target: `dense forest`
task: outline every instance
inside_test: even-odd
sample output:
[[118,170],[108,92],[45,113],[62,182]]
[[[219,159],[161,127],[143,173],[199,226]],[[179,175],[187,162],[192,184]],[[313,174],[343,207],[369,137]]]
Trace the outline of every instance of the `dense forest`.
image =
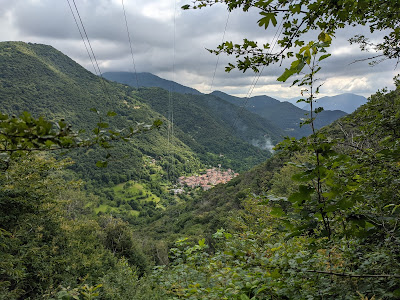
[[[286,21],[280,46],[287,50],[297,45],[298,53],[284,52],[266,55],[254,42],[247,40],[240,46],[226,41],[213,52],[236,56],[237,61],[227,69],[254,70],[289,58],[292,62],[277,80],[283,82],[294,79],[292,84],[307,88],[307,96],[300,100],[310,108],[301,125],[308,128],[308,135],[284,136],[283,128],[290,118],[277,118],[274,122],[250,111],[242,112],[227,95],[180,94],[154,87],[138,88],[106,80],[91,73],[51,46],[19,42],[0,42],[0,282],[0,299],[364,299],[400,299],[400,77],[394,77],[394,90],[379,90],[353,113],[345,115],[324,127],[316,124],[328,115],[315,105],[319,90],[317,80],[321,62],[329,57],[328,52],[337,29],[352,24],[368,25],[371,31],[386,29],[386,35],[382,43],[375,45],[385,59],[400,59],[398,19],[392,20],[400,8],[398,2],[314,1],[225,1],[230,10],[256,8],[261,10],[260,27],[276,26],[278,14]],[[197,176],[210,167],[239,170],[240,175],[209,190],[179,185],[179,177],[189,175]],[[259,147],[251,141],[265,136],[275,144],[274,152]],[[198,9],[213,5],[219,1],[201,0],[183,9]],[[174,124],[165,108],[171,98],[176,106]],[[311,30],[319,31],[315,41],[304,42],[300,39]],[[235,131],[230,122],[236,116],[246,129]],[[366,38],[359,36],[356,41],[365,46]]]

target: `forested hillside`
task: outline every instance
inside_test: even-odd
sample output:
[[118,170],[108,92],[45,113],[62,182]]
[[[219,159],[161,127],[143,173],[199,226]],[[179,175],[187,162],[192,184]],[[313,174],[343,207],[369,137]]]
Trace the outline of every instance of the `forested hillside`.
[[[191,116],[195,113],[200,115],[206,113],[226,123],[224,126],[228,127],[232,127],[232,131],[235,135],[256,146],[263,149],[270,149],[279,140],[284,136],[292,136],[298,138],[311,134],[311,130],[308,126],[304,127],[300,127],[300,123],[307,117],[307,109],[301,109],[287,102],[282,102],[268,96],[255,96],[248,99],[232,96],[216,90],[209,95],[204,95],[197,91],[174,82],[162,79],[154,75],[147,73],[109,72],[104,74],[105,78],[134,87],[138,86],[155,87],[160,87],[171,92],[175,92],[183,94],[192,94],[184,96],[177,96],[178,100],[174,102],[174,107],[179,111],[187,113]],[[318,129],[330,124],[334,121],[347,114],[337,109],[329,111],[333,107],[330,103],[315,124]],[[149,98],[150,93],[146,92],[141,94],[155,110],[161,113],[166,112],[162,104],[167,101],[164,94],[164,102],[156,101],[161,97],[156,95],[155,99]],[[357,107],[362,104],[358,102],[351,105],[351,107]],[[229,105],[226,102],[233,104],[236,108]],[[344,104],[342,100],[339,106]],[[190,120],[190,118],[185,118],[185,120]]]
[[[18,115],[27,110],[34,116],[44,116],[51,121],[67,120],[76,130],[83,129],[89,134],[93,128],[101,119],[105,122],[109,122],[112,128],[117,129],[136,127],[137,123],[151,124],[155,120],[162,117],[140,101],[134,90],[124,88],[100,79],[77,64],[69,58],[50,46],[35,44],[27,44],[20,42],[2,42],[0,46],[0,83],[2,87],[0,94],[2,101],[0,105],[3,112]],[[148,155],[162,161],[165,171],[172,162],[168,162],[165,157],[170,156],[165,124],[159,131],[154,131],[145,136],[139,136],[130,143],[118,143],[107,151],[101,150],[82,149],[69,155],[77,162],[70,167],[87,180],[108,184],[110,182],[116,184],[131,179],[145,178],[149,176],[149,170],[143,169],[143,156]],[[196,170],[200,163],[196,155],[185,145],[177,139],[172,142],[177,161],[190,162],[183,165],[175,162],[176,169],[189,172]],[[95,165],[96,160],[105,159],[107,152],[111,155],[108,168],[99,170]],[[106,117],[109,111],[114,111],[117,115],[113,117]],[[94,108],[98,111],[100,115],[90,110]]]
[[[336,299],[363,299],[367,298],[397,299],[400,294],[399,252],[400,234],[397,224],[399,220],[400,155],[398,129],[400,125],[400,118],[397,112],[400,108],[400,87],[389,93],[379,92],[354,113],[335,122],[317,134],[321,149],[320,164],[316,164],[312,149],[312,136],[296,142],[290,139],[280,144],[281,152],[263,164],[229,182],[206,193],[196,200],[181,208],[182,214],[168,209],[165,216],[149,227],[149,233],[164,237],[171,236],[170,232],[180,232],[192,239],[178,241],[172,252],[173,262],[159,273],[157,282],[173,295],[191,298],[216,299],[225,295],[246,295],[247,299],[304,299],[308,297]],[[315,187],[318,177],[321,183],[323,202],[318,202],[318,191]],[[204,235],[205,239],[193,244],[193,235]],[[230,283],[225,285],[220,279]]]
[[[330,97],[322,97],[316,101],[317,105],[322,107],[326,110],[341,110],[347,113],[351,113],[355,111],[358,107],[366,103],[368,101],[365,97],[349,93],[338,95]],[[303,109],[307,109],[307,107],[303,106]]]
[[[310,113],[302,119],[302,128],[308,128],[310,135],[288,136],[279,141],[282,131],[260,116],[212,95],[179,94],[157,88],[137,88],[100,79],[51,46],[18,42],[0,42],[0,228],[0,299],[98,300],[153,299],[231,299],[235,300],[288,299],[348,299],[353,300],[400,299],[400,75],[393,77],[393,90],[383,89],[371,95],[365,105],[320,129],[318,123],[327,115],[316,105],[321,87],[320,72],[333,51],[330,47],[343,28],[365,26],[370,32],[379,31],[381,40],[360,35],[353,37],[350,42],[360,44],[362,50],[375,50],[378,55],[367,58],[374,64],[391,59],[400,60],[399,2],[395,1],[265,0],[194,0],[182,9],[201,9],[218,4],[226,5],[228,10],[259,11],[258,26],[266,29],[278,26],[275,44],[260,44],[246,38],[239,44],[224,40],[211,53],[233,55],[234,59],[225,69],[262,72],[265,67],[290,61],[276,80],[298,86]],[[197,186],[184,179],[198,180],[209,164],[220,164],[211,170],[216,186]],[[263,97],[251,105],[266,113],[278,103]],[[228,169],[229,183],[220,174],[229,166],[250,170],[236,174]],[[293,120],[273,116],[286,128],[292,128]],[[273,152],[259,149],[276,142]],[[75,11],[81,19],[74,0]]]
[[[89,295],[103,299],[114,299],[117,292],[124,299],[168,299],[172,297],[216,299],[224,295],[253,297],[263,299],[270,297],[297,299],[322,295],[332,299],[339,298],[359,299],[364,296],[394,299],[398,297],[400,276],[398,264],[399,231],[397,227],[399,216],[398,204],[400,151],[398,141],[400,90],[389,92],[379,92],[354,113],[339,120],[318,134],[321,145],[321,165],[316,169],[314,153],[299,145],[312,142],[311,136],[298,141],[288,140],[280,144],[281,151],[271,159],[234,179],[225,185],[219,185],[212,190],[195,195],[134,226],[107,214],[94,215],[91,207],[86,205],[96,196],[81,192],[79,181],[68,179],[63,170],[70,162],[58,162],[45,155],[13,156],[2,172],[1,218],[2,222],[1,242],[1,294],[13,299],[34,299],[41,295],[48,297],[65,297]],[[321,207],[317,202],[317,191],[312,188],[318,175],[317,170],[323,172],[321,176],[325,204]],[[222,284],[219,278],[229,281],[229,285]],[[3,141],[11,138],[3,135]],[[161,265],[152,270],[154,264]]]
[[[191,95],[173,94],[172,98],[174,118],[175,124],[187,134],[188,138],[179,136],[183,141],[193,149],[203,148],[206,153],[219,153],[221,157],[217,159],[228,162],[223,165],[229,166],[235,170],[240,171],[247,169],[263,161],[271,155],[273,145],[282,139],[284,134],[281,130],[266,120],[255,115],[247,112],[216,97],[204,95]],[[153,88],[154,89],[139,89],[139,96],[152,108],[156,111],[167,116],[168,112],[164,108],[164,104],[169,102],[169,95],[167,91]]]
[[[122,129],[140,123],[151,124],[152,120],[162,117],[151,109],[149,105],[166,115],[168,105],[167,92],[163,90],[151,90],[143,89],[138,92],[131,88],[104,81],[87,71],[53,48],[43,45],[7,42],[1,44],[1,59],[2,111],[18,115],[23,111],[28,111],[35,116],[46,115],[49,120],[65,119],[77,129],[89,130],[91,125],[99,122],[99,116],[90,110],[95,107],[104,119],[108,111],[115,111],[117,116],[108,120],[112,126]],[[149,177],[148,171],[144,170],[142,156],[147,155],[162,161],[164,169],[174,170],[175,174],[169,174],[174,178],[181,172],[191,173],[199,167],[199,162],[196,156],[201,158],[202,162],[215,166],[219,164],[240,171],[259,163],[269,156],[271,152],[258,149],[248,143],[266,138],[272,143],[276,143],[280,138],[278,129],[265,122],[255,121],[247,115],[247,126],[251,126],[250,122],[257,123],[247,131],[243,131],[236,137],[227,120],[232,120],[238,113],[237,109],[221,111],[220,116],[216,113],[210,116],[208,112],[201,112],[198,105],[191,112],[191,116],[197,116],[196,123],[180,114],[188,112],[177,109],[175,135],[185,142],[192,150],[177,140],[171,142],[174,148],[168,149],[166,124],[161,130],[136,139],[132,144],[120,144],[109,151],[113,157],[110,161],[108,175],[100,174],[92,164],[102,156],[97,152],[88,155],[90,151],[82,150],[72,155],[77,164],[71,168],[88,179],[108,183],[119,183],[131,179]],[[172,151],[176,155],[175,168],[167,168],[173,163],[166,160]],[[175,94],[176,102],[189,101],[184,95]],[[125,162],[120,160],[123,155]],[[178,161],[185,162],[182,166]],[[181,125],[184,132],[179,130]],[[167,124],[166,118],[162,119]]]

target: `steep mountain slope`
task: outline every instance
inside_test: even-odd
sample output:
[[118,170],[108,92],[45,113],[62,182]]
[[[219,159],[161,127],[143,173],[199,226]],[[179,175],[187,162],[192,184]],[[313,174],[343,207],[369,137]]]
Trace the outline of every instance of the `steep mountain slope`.
[[[42,115],[51,120],[57,120],[63,118],[77,129],[91,130],[99,120],[99,116],[89,110],[94,107],[104,115],[109,111],[114,111],[119,115],[109,120],[112,127],[117,128],[135,127],[137,122],[143,122],[150,125],[153,120],[163,117],[152,110],[138,98],[134,90],[114,83],[103,81],[51,46],[18,42],[2,42],[0,46],[0,107],[1,111],[17,115],[23,111],[28,111],[37,116]],[[174,176],[178,176],[177,172],[194,170],[199,167],[199,161],[194,153],[178,139],[173,140],[173,148],[168,144],[165,124],[159,131],[153,131],[136,137],[132,143],[118,143],[110,151],[111,157],[108,169],[99,169],[95,167],[95,160],[103,159],[106,153],[95,149],[81,149],[70,154],[77,163],[73,168],[87,180],[89,179],[101,182],[119,183],[129,179],[148,178],[150,174],[143,164],[143,156],[149,155],[157,159],[166,170],[170,164],[174,164],[176,169]],[[175,150],[175,164],[170,159],[171,148]]]
[[[186,100],[181,103],[174,104],[180,108],[180,105],[187,105],[187,101],[194,102],[198,109],[205,111],[216,118],[221,119],[232,127],[235,122],[235,127],[234,134],[243,139],[251,143],[258,145],[265,144],[263,139],[259,140],[261,133],[263,137],[267,133],[267,138],[273,139],[274,142],[281,139],[284,132],[271,123],[254,114],[246,112],[240,111],[236,107],[229,104],[223,99],[209,95],[205,95],[193,89],[168,80],[163,79],[150,73],[137,73],[139,86],[150,87],[157,87],[174,93],[195,95],[198,97],[187,96],[181,98]],[[133,87],[137,87],[136,80],[136,74],[127,72],[108,72],[103,74],[105,78]],[[157,111],[164,112],[166,108],[160,107]],[[173,99],[178,99],[180,96],[176,94]],[[150,97],[143,93],[141,97]],[[260,146],[260,148],[267,148]]]
[[[330,97],[323,97],[317,100],[317,106],[321,106],[326,110],[339,110],[343,111],[347,113],[351,113],[355,111],[359,107],[367,103],[367,99],[365,97],[350,93],[342,94]],[[308,109],[306,105],[301,108]]]
[[109,110],[114,111],[119,115],[111,119],[105,118],[114,128],[136,127],[137,122],[151,124],[153,120],[160,118],[164,120],[164,125],[160,130],[138,136],[132,144],[119,144],[110,151],[111,157],[108,170],[99,169],[94,166],[96,161],[105,157],[107,153],[91,149],[75,151],[70,154],[77,163],[72,168],[83,176],[96,182],[115,183],[125,182],[130,179],[149,179],[151,171],[144,167],[143,157],[148,155],[156,159],[158,164],[170,173],[169,178],[173,179],[185,172],[192,172],[200,167],[199,157],[205,163],[215,166],[219,164],[240,171],[247,169],[263,161],[270,156],[270,151],[261,149],[267,144],[276,143],[283,133],[261,118],[248,112],[242,114],[243,118],[237,123],[240,130],[236,131],[231,130],[233,120],[239,112],[239,108],[214,97],[199,95],[173,94],[175,110],[175,139],[168,143],[166,114],[169,94],[166,90],[143,88],[137,90],[128,86],[103,80],[89,72],[69,58],[50,46],[17,42],[0,42],[0,96],[2,100],[0,108],[3,112],[18,114],[26,110],[36,116],[43,115],[52,120],[63,118],[77,129],[91,130],[99,120],[99,116],[89,110],[95,107],[104,117]]
[[[220,154],[216,161],[239,171],[249,168],[265,160],[270,154],[271,146],[281,139],[283,133],[268,122],[256,115],[246,112],[241,112],[239,108],[213,96],[199,95],[191,95],[173,94],[171,99],[173,104],[174,123],[188,135],[189,139],[179,136],[183,141],[193,149],[198,149],[198,143],[204,148],[205,153],[213,153]],[[155,89],[140,89],[138,95],[155,110],[166,116],[168,113],[167,106],[170,94],[165,90],[153,88]],[[233,122],[240,113],[239,121],[236,124],[235,128],[232,128]],[[205,159],[211,162],[217,159],[209,156]],[[203,151],[196,150],[197,154]]]
[[104,72],[103,77],[109,80],[129,85],[136,88],[138,84],[140,88],[141,87],[159,87],[169,91],[184,94],[193,94],[198,95],[202,93],[192,88],[184,86],[178,83],[168,80],[159,77],[150,73],[144,72],[135,74],[130,72]]
[[[292,136],[298,138],[311,134],[311,130],[310,126],[299,127],[301,120],[306,117],[307,111],[301,109],[288,102],[281,102],[273,98],[266,96],[256,96],[250,98],[247,100],[246,109],[251,112],[255,113],[269,121],[273,124],[285,131],[286,135]],[[347,114],[341,111],[323,111],[316,120],[315,124],[317,129],[327,125]],[[244,98],[235,97],[216,90],[212,94],[238,106],[243,106],[245,102]]]

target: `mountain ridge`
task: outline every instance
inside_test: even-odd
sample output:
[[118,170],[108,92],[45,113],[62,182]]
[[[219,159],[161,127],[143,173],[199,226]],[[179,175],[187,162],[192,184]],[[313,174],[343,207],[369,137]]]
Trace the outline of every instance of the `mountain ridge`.
[[202,93],[190,87],[185,86],[173,81],[164,79],[151,73],[147,72],[132,73],[130,72],[106,72],[101,75],[108,80],[128,85],[132,87],[159,87],[169,91],[184,94],[191,94],[198,95]]
[[[330,110],[339,109],[347,113],[351,113],[355,111],[359,107],[367,103],[367,99],[365,97],[351,93],[344,93],[339,95],[331,96],[326,96],[315,100],[317,106],[323,107],[325,111],[326,110]],[[308,105],[305,105],[301,108],[306,109]]]
[[[278,100],[268,96],[256,96],[249,98],[242,98],[229,95],[219,91],[211,93],[231,103],[242,107],[246,104],[245,109],[258,115],[269,121],[273,124],[285,131],[286,135],[298,138],[309,135],[312,131],[309,126],[300,126],[302,119],[307,118],[308,111],[299,108],[288,102],[281,102]],[[315,125],[317,129],[321,128],[346,115],[346,112],[336,111],[322,111],[319,115],[315,122]]]
[[[254,96],[246,100],[243,98],[227,94],[217,90],[207,95],[213,95],[237,106],[243,106],[241,102],[247,102],[246,110],[257,114],[281,129],[285,131],[285,135],[293,136],[297,138],[311,134],[311,129],[307,127],[300,128],[300,124],[302,119],[306,118],[305,114],[308,114],[308,107],[302,103],[297,103],[297,98],[288,99],[281,101],[266,95],[262,95]],[[164,79],[148,72],[139,73],[123,72],[107,72],[103,74],[107,79],[131,86],[136,88],[139,82],[139,87],[158,87],[169,91],[183,94],[202,95],[206,95],[194,89],[169,80]],[[318,100],[318,105],[323,106],[325,111],[320,116],[315,125],[320,128],[329,124],[335,120],[345,115],[344,113],[351,113],[359,106],[366,103],[366,99],[364,97],[349,93],[345,93],[329,97],[323,97]],[[283,111],[285,115],[281,118],[282,114],[279,115],[279,111]]]

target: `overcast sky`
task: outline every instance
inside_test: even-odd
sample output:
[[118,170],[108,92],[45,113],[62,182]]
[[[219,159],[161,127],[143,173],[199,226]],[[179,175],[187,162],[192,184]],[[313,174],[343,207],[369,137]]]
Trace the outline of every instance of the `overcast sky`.
[[[164,78],[195,88],[207,94],[212,90],[219,90],[233,95],[244,96],[249,92],[255,74],[250,71],[245,73],[235,70],[228,74],[223,71],[228,62],[232,62],[233,57],[220,56],[214,82],[211,87],[217,57],[204,49],[214,48],[221,42],[228,15],[225,5],[215,5],[208,9],[183,11],[179,8],[191,0],[124,0],[137,72],[150,72]],[[0,41],[21,41],[48,44],[58,49],[92,72],[94,71],[69,8],[67,0],[0,0]],[[362,53],[357,46],[350,46],[347,39],[356,33],[369,31],[358,27],[344,30],[338,34],[331,49],[332,57],[326,60],[320,78],[325,82],[321,92],[321,96],[350,92],[367,96],[385,87],[393,88],[392,79],[400,71],[395,69],[395,61],[388,61],[371,68],[367,62],[349,64],[356,60],[372,54]],[[133,71],[133,67],[122,7],[121,0],[75,0],[102,72],[113,71]],[[271,42],[277,28],[266,31],[257,26],[258,15],[257,11],[247,12],[235,11],[230,14],[225,39],[240,43],[244,37],[264,43]],[[278,83],[276,79],[283,71],[284,67],[272,66],[265,69],[251,96],[268,95],[279,99],[299,97],[299,89],[285,84]],[[379,38],[380,34],[376,34],[374,38]]]

